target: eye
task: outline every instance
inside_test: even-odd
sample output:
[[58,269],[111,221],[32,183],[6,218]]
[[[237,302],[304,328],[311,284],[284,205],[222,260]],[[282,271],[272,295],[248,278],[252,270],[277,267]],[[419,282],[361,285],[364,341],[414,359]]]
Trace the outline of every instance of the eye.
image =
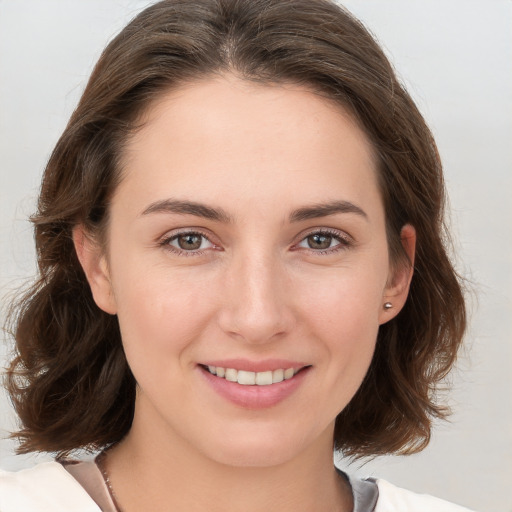
[[333,242],[337,242],[332,235],[320,233],[316,233],[311,235],[310,235],[303,240],[299,245],[303,247],[305,245],[311,249],[318,249],[323,250],[331,248]]
[[337,250],[350,246],[350,241],[347,236],[344,236],[340,233],[334,233],[327,231],[318,231],[309,234],[297,244],[297,247],[311,250],[322,253],[327,252],[334,252]]
[[172,236],[164,240],[162,244],[177,252],[187,252],[192,253],[215,247],[214,244],[203,234],[195,232],[184,232]]

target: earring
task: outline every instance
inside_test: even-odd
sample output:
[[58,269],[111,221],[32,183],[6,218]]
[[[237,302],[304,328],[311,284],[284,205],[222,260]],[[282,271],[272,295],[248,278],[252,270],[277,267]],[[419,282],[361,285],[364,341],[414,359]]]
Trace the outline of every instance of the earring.
[[385,310],[388,310],[392,308],[393,306],[391,302],[386,302],[383,307],[384,307]]

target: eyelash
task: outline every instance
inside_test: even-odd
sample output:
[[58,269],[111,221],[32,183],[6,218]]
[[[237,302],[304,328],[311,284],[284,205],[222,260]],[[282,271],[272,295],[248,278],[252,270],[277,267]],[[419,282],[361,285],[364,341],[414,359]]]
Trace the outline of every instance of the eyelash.
[[203,254],[210,248],[201,250],[196,250],[190,251],[179,249],[171,245],[171,242],[178,239],[181,236],[197,236],[201,237],[205,239],[212,244],[215,249],[217,247],[210,239],[206,234],[200,231],[193,230],[191,231],[184,231],[176,233],[166,237],[160,241],[159,245],[172,252],[181,256],[189,257],[192,256],[198,256]]
[[[309,237],[316,235],[331,237],[339,242],[335,247],[319,250],[303,248],[316,255],[333,254],[349,248],[354,244],[352,239],[347,235],[337,230],[323,229],[316,229],[304,235],[297,244],[294,244],[293,250],[301,250],[296,248],[301,243]],[[193,230],[179,232],[166,237],[159,242],[159,245],[176,254],[187,257],[203,255],[210,248],[199,250],[193,250],[189,251],[177,248],[171,245],[171,242],[178,239],[178,237],[186,235],[193,236],[199,236],[205,239],[213,245],[213,248],[218,248],[210,239],[208,235],[200,231]]]
[[303,236],[299,242],[299,244],[306,240],[308,238],[314,235],[326,236],[330,237],[339,242],[335,247],[319,250],[310,249],[305,249],[310,251],[316,255],[318,254],[323,255],[328,255],[336,253],[340,251],[348,249],[354,245],[353,239],[346,234],[337,230],[331,229],[317,229],[310,232]]

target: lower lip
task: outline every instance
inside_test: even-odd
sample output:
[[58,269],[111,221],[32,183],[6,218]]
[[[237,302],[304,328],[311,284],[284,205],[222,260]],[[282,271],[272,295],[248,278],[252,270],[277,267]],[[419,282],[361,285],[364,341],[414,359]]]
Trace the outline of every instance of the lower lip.
[[311,367],[306,367],[300,371],[290,379],[274,384],[261,386],[257,385],[243,385],[215,376],[201,366],[197,367],[210,386],[221,396],[237,406],[250,409],[259,409],[268,408],[277,405],[295,392],[304,380]]

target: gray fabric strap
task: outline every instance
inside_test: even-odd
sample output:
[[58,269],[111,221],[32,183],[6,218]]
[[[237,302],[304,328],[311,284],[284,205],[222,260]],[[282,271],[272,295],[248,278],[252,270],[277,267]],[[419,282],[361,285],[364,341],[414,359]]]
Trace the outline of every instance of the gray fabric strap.
[[371,478],[363,479],[351,477],[336,467],[337,472],[349,482],[351,487],[354,501],[354,507],[353,512],[373,512],[376,506],[379,494],[378,486],[375,480]]

